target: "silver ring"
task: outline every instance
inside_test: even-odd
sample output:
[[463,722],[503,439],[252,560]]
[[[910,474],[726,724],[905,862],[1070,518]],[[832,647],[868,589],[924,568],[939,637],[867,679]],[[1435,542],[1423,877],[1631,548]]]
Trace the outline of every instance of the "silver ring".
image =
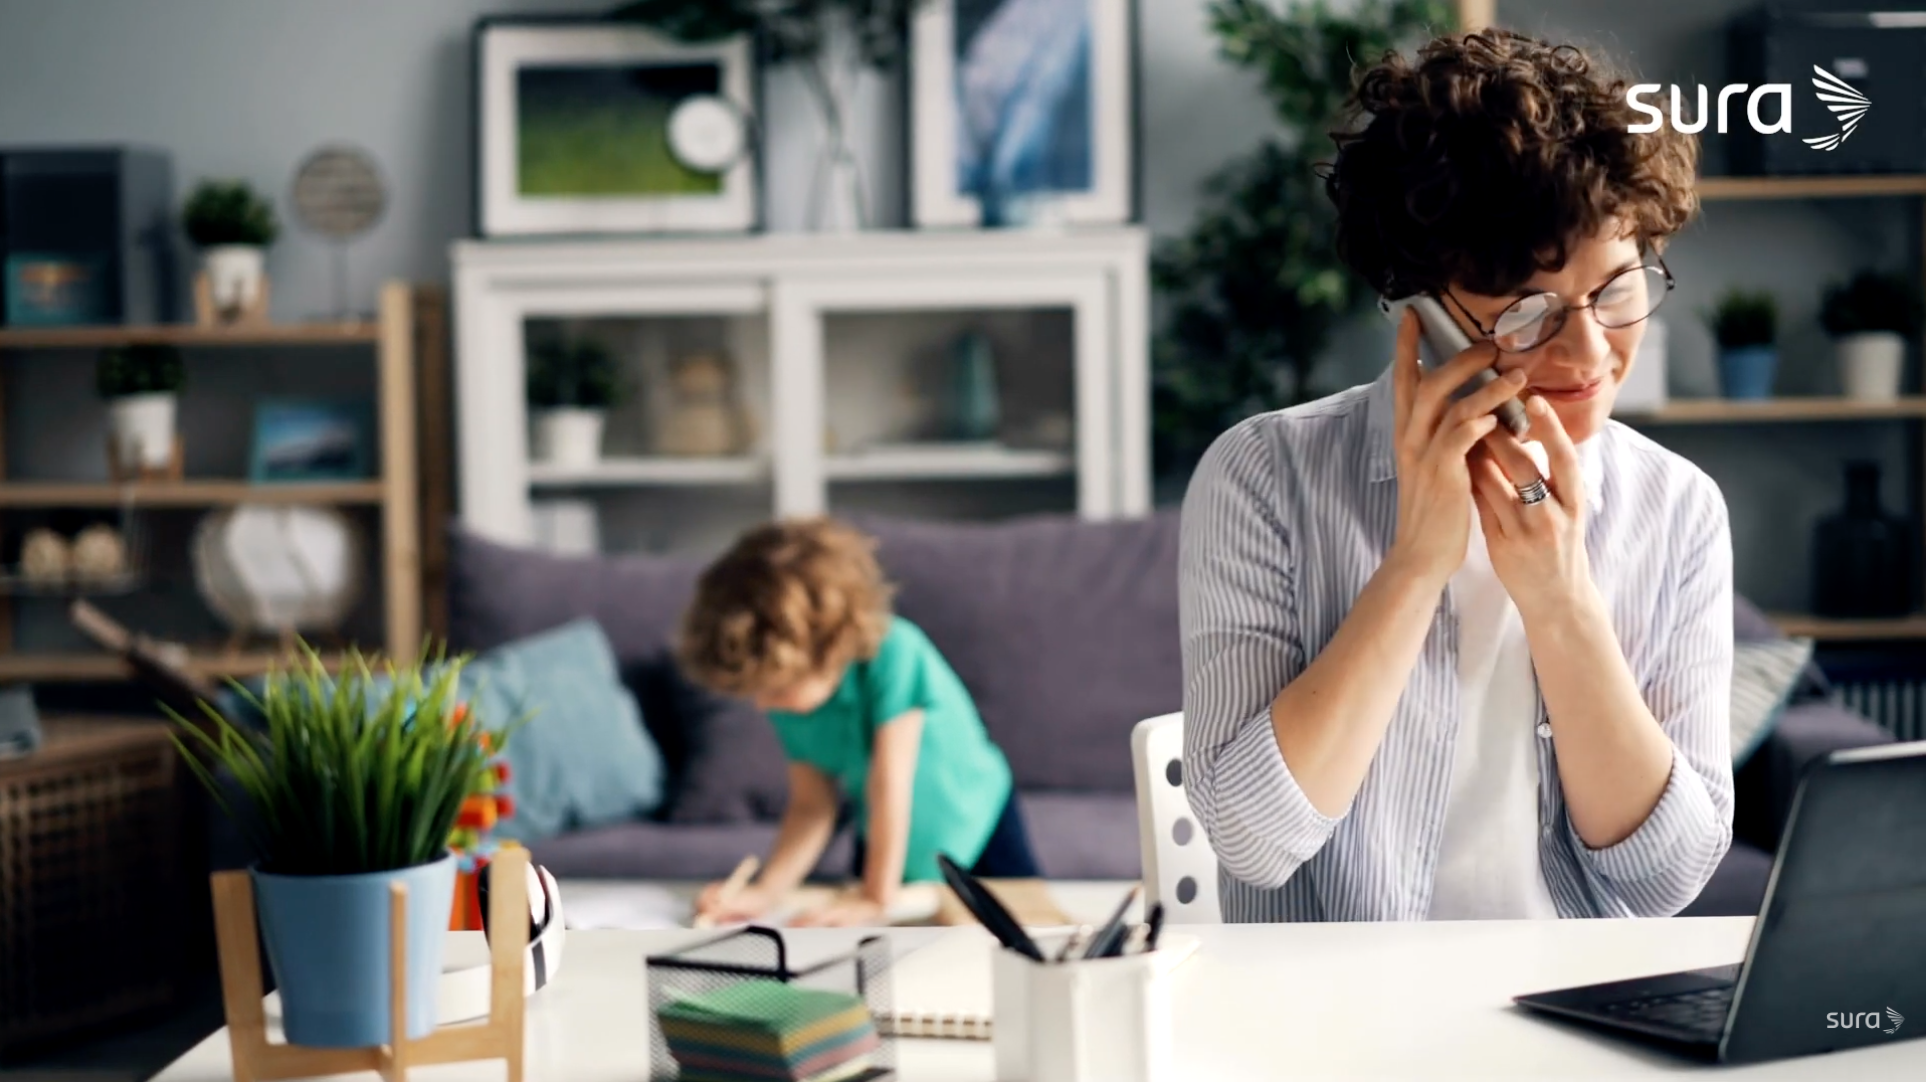
[[1543,478],[1535,480],[1529,485],[1517,487],[1522,505],[1532,505],[1546,500],[1550,494]]

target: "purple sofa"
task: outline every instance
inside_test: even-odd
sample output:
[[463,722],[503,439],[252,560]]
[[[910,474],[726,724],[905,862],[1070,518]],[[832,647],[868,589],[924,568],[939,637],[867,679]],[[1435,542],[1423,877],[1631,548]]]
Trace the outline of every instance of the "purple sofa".
[[[973,693],[988,728],[1010,759],[1039,860],[1052,879],[1132,879],[1141,875],[1128,738],[1135,722],[1182,706],[1176,577],[1177,513],[1170,509],[1142,519],[1097,524],[1054,515],[982,524],[860,520],[876,536],[885,570],[898,587],[898,610],[929,633]],[[680,676],[669,654],[671,635],[700,568],[694,560],[640,556],[569,558],[506,547],[456,529],[451,533],[450,641],[458,649],[483,650],[587,614],[606,630],[650,730],[669,763],[670,788],[665,805],[653,819],[574,831],[531,843],[536,859],[564,877],[706,879],[726,876],[745,853],[768,851],[785,795],[783,760],[770,727],[753,709],[708,695]],[[1812,758],[1833,749],[1890,740],[1878,726],[1823,701],[1824,677],[1813,666],[1773,734],[1740,770],[1733,850],[1689,914],[1755,913],[1800,770]],[[1741,600],[1735,610],[1735,635],[1754,639],[1777,634],[1757,611]],[[848,830],[827,851],[818,873],[838,877],[851,867]]]

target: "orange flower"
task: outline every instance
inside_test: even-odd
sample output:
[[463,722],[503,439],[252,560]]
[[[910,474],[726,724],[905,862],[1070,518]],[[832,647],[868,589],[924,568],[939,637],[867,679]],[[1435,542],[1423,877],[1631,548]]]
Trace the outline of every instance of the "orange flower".
[[497,782],[505,784],[511,780],[511,770],[509,764],[506,760],[498,760],[493,765],[494,776]]
[[469,714],[469,706],[465,701],[456,704],[450,714],[449,723],[450,728],[458,728],[465,722]]
[[495,797],[499,818],[504,819],[514,816],[515,805],[512,797],[505,795]]

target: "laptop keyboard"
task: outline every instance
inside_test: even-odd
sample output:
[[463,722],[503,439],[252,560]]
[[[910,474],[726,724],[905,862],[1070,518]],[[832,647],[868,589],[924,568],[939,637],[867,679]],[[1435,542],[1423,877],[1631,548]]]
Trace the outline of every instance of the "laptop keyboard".
[[1604,1004],[1597,1009],[1606,1016],[1631,1022],[1659,1025],[1691,1032],[1716,1036],[1722,1032],[1735,989],[1732,984],[1695,991],[1647,997]]

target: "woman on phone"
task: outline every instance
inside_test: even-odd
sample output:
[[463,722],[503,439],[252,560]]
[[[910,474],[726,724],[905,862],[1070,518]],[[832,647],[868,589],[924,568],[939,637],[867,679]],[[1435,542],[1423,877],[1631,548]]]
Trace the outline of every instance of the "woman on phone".
[[[1631,135],[1624,86],[1579,50],[1497,30],[1434,39],[1411,62],[1392,54],[1363,75],[1353,100],[1365,123],[1338,141],[1326,187],[1338,210],[1337,244],[1345,260],[1383,296],[1434,295],[1473,343],[1434,369],[1420,366],[1416,318],[1406,312],[1388,370],[1374,383],[1242,422],[1215,441],[1193,476],[1183,510],[1181,581],[1187,794],[1219,858],[1223,917],[1233,921],[1655,916],[1676,913],[1697,895],[1730,845],[1731,546],[1726,507],[1717,486],[1694,465],[1608,418],[1649,316],[1673,285],[1660,252],[1695,211],[1696,143],[1675,131]],[[1521,442],[1491,415],[1507,397],[1525,401],[1530,429]],[[1459,399],[1453,394],[1484,367],[1501,377]]]

